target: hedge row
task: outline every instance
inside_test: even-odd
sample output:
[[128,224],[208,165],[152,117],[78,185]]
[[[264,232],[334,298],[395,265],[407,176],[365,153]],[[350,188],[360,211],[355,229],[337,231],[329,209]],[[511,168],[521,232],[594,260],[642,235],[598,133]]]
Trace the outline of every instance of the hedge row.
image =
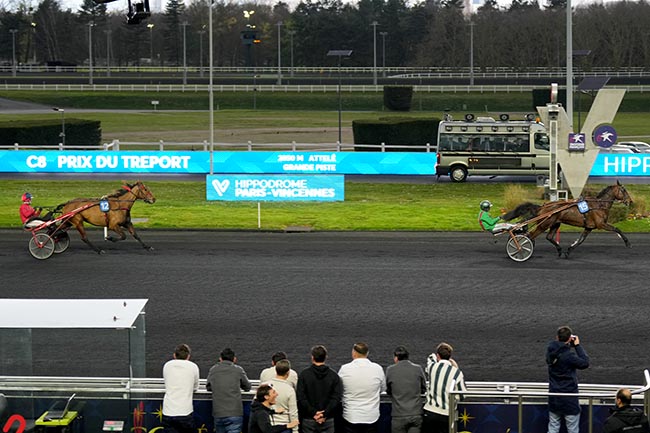
[[[426,151],[425,147],[427,143],[433,146],[437,144],[437,132],[440,119],[436,118],[426,118],[416,119],[408,118],[393,117],[389,118],[382,118],[375,120],[356,120],[352,122],[354,141],[355,144],[390,145],[401,145],[422,146],[422,151]],[[376,149],[368,148],[360,146],[355,146],[355,151],[376,151]],[[419,151],[414,149],[386,148],[387,151]]]
[[63,121],[55,119],[26,121],[0,122],[0,145],[12,145],[16,143],[23,145],[56,145],[62,142],[62,138],[61,133],[65,124],[65,145],[91,145],[93,146],[101,144],[101,121],[96,121],[70,118],[66,118],[63,126]]

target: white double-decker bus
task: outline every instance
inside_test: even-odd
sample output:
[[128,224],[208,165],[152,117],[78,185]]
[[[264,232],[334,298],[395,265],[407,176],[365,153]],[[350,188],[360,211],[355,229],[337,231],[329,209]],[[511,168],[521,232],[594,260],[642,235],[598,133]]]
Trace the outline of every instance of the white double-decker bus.
[[501,115],[499,120],[489,117],[475,117],[468,113],[463,121],[455,121],[448,115],[440,122],[438,130],[436,174],[439,176],[448,174],[453,182],[464,182],[469,175],[541,175],[548,174],[549,166],[549,140],[545,126],[535,120],[535,115],[527,114],[525,120],[510,120],[508,115]]

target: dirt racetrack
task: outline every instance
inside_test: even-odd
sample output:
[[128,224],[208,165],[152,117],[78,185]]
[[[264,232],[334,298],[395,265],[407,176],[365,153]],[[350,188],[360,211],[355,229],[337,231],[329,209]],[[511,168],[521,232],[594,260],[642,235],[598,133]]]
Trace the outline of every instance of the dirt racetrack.
[[[194,350],[193,357],[204,376],[222,348],[232,346],[250,377],[257,378],[275,350],[286,350],[297,371],[307,366],[309,346],[324,343],[330,351],[330,364],[336,368],[349,360],[352,343],[363,340],[371,346],[371,358],[384,366],[390,365],[394,346],[404,344],[411,349],[411,359],[421,364],[439,341],[448,341],[456,348],[456,357],[468,380],[503,381],[547,381],[544,352],[558,325],[571,325],[591,357],[592,367],[580,374],[582,383],[642,384],[642,369],[650,367],[648,328],[650,235],[630,234],[631,250],[613,234],[593,233],[569,260],[556,258],[554,248],[543,239],[538,239],[534,256],[526,263],[514,263],[505,254],[504,238],[496,244],[486,233],[274,233],[179,231],[141,231],[143,239],[156,248],[152,253],[144,250],[132,239],[116,244],[105,243],[106,255],[93,254],[71,231],[72,245],[68,251],[44,261],[34,260],[27,251],[29,234],[18,230],[0,230],[1,298],[147,298],[147,376],[158,377],[175,344],[186,341]],[[114,331],[35,331],[34,336],[34,371],[36,375],[127,376],[125,364],[127,347]],[[562,233],[562,242],[567,244],[578,235]],[[101,231],[91,231],[91,238],[101,243]]]

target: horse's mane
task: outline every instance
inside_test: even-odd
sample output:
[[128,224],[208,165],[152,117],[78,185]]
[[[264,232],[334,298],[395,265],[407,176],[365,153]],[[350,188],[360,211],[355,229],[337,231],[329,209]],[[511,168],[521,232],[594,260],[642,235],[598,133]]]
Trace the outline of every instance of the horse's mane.
[[612,185],[608,186],[598,193],[597,197],[595,198],[599,199],[609,194],[609,193],[614,187],[615,186]]

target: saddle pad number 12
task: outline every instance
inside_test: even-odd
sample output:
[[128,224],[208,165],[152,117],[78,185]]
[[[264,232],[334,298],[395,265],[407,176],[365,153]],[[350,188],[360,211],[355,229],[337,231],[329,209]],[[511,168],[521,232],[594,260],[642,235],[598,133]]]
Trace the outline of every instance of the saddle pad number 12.
[[589,211],[589,207],[587,202],[584,200],[580,201],[577,204],[578,209],[581,214],[587,213]]
[[109,200],[101,200],[99,203],[100,210],[103,212],[108,212],[110,209],[110,205],[108,201]]

